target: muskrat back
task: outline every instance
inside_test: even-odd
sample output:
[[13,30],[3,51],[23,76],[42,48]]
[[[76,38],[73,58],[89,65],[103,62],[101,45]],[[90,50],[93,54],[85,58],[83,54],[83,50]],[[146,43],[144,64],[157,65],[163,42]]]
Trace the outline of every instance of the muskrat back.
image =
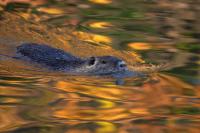
[[59,49],[53,48],[47,45],[43,45],[34,43],[25,43],[17,47],[17,51],[18,55],[27,57],[31,60],[40,64],[45,64],[45,65],[54,69],[60,69],[64,66],[67,65],[69,66],[76,62],[80,62],[80,59],[68,53],[64,52],[64,51]]

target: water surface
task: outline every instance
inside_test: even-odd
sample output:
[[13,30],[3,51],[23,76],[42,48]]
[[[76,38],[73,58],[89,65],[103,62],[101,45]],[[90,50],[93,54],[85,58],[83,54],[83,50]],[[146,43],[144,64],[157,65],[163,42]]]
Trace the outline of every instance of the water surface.
[[[71,0],[67,1],[61,0],[53,0],[49,1],[43,0],[9,0],[5,1],[0,1],[0,106],[0,132],[13,133],[106,133],[194,133],[200,133],[200,89],[199,52],[200,34],[198,14],[199,12],[198,1],[177,0],[171,1],[166,0],[160,1],[136,0],[132,1],[128,0],[87,0]],[[123,59],[131,66],[141,63],[151,63],[156,64],[169,63],[170,65],[167,69],[154,73],[150,73],[148,77],[129,77],[124,79],[121,85],[116,85],[116,79],[108,76],[87,76],[71,75],[59,72],[50,71],[36,64],[14,59],[8,57],[15,55],[16,47],[25,42],[31,42],[48,44],[53,47],[59,48],[80,57],[85,57],[101,55],[112,55]]]

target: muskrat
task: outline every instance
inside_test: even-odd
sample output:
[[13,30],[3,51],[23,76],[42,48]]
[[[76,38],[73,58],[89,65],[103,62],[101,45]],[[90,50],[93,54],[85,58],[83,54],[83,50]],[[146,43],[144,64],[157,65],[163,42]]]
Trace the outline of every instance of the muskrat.
[[16,58],[25,58],[37,63],[40,64],[44,65],[49,68],[55,70],[71,73],[81,73],[86,74],[103,75],[121,72],[125,71],[128,69],[126,63],[122,60],[116,57],[112,56],[101,56],[84,58],[80,58],[72,55],[60,49],[54,48],[44,44],[28,43],[24,43],[17,47],[17,53],[18,57]]

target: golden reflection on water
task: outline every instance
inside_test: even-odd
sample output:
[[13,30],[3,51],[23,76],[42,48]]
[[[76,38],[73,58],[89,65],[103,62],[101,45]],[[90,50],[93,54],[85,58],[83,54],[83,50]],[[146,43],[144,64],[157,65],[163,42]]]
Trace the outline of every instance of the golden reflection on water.
[[[85,95],[88,97],[94,97],[97,99],[91,102],[95,103],[100,106],[90,107],[88,104],[88,107],[80,107],[76,107],[79,105],[80,99],[75,100],[66,102],[66,104],[63,109],[55,112],[54,116],[61,118],[71,119],[90,120],[106,120],[113,121],[123,119],[131,119],[137,116],[143,115],[144,116],[150,116],[155,113],[160,113],[164,115],[170,114],[170,110],[165,109],[168,105],[170,107],[177,106],[188,106],[186,101],[186,104],[181,104],[183,99],[187,101],[191,98],[185,97],[181,97],[185,90],[194,91],[194,95],[200,93],[195,88],[188,84],[187,84],[176,78],[168,75],[162,75],[157,77],[156,83],[146,83],[138,88],[138,87],[126,87],[112,86],[108,85],[99,87],[95,86],[91,86],[79,84],[78,86],[68,82],[60,81],[56,84],[56,88],[65,92],[70,93],[76,93],[75,98],[77,94],[78,96],[77,92]],[[89,103],[91,98],[87,99],[89,100],[85,99],[85,103]],[[200,105],[193,104],[198,108]],[[173,96],[178,98],[173,99]],[[178,101],[180,96],[181,101]],[[102,108],[106,106],[108,108]],[[100,100],[103,99],[103,102]]]
[[90,27],[95,28],[103,29],[107,29],[114,26],[112,23],[108,22],[91,22],[89,25]]
[[42,8],[38,8],[37,10],[44,13],[53,14],[62,14],[65,12],[60,9],[56,8],[50,8],[40,7]]
[[101,4],[108,4],[112,3],[112,0],[88,0],[94,3]]
[[8,131],[8,129],[11,130],[21,126],[27,123],[28,123],[28,122],[24,120],[18,115],[19,111],[20,110],[15,107],[6,107],[2,106],[4,107],[0,107],[0,122],[1,120],[0,129],[1,132],[6,131]]
[[108,45],[112,43],[112,39],[109,37],[101,35],[89,33],[83,32],[74,32],[73,34],[77,36],[78,38],[84,41],[86,41],[99,44],[103,43],[104,44],[108,44]]
[[129,47],[134,49],[137,50],[147,50],[151,49],[151,45],[147,43],[141,42],[132,42],[134,43],[129,43],[128,45]]

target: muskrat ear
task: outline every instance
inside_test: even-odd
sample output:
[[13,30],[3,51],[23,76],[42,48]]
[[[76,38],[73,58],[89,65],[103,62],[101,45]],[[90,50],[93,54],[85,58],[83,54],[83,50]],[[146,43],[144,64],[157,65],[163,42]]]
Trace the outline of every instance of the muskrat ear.
[[96,58],[94,57],[90,57],[88,62],[88,66],[89,64],[90,66],[95,64]]

